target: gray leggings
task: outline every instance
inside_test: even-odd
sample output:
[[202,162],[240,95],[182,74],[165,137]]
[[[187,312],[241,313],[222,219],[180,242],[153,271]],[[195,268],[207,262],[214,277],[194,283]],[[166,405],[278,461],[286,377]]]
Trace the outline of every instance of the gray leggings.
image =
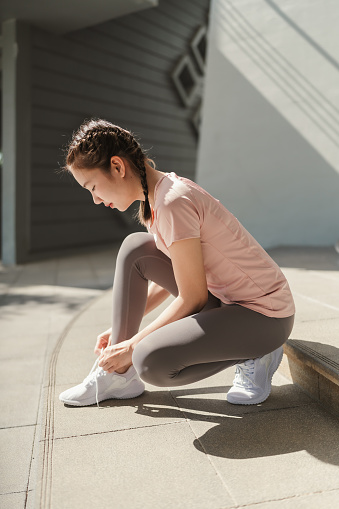
[[[208,302],[200,312],[169,324],[151,333],[138,344],[134,351],[132,361],[138,373],[143,380],[156,386],[178,386],[192,383],[213,375],[239,362],[267,354],[282,345],[288,338],[293,326],[294,316],[286,318],[272,318],[238,305],[225,305],[209,292]],[[129,235],[123,242],[118,254],[113,289],[113,313],[112,344],[128,339],[138,332],[145,308],[148,291],[148,281],[153,281],[170,292],[174,296],[179,295],[170,259],[157,249],[152,234],[139,232]]]

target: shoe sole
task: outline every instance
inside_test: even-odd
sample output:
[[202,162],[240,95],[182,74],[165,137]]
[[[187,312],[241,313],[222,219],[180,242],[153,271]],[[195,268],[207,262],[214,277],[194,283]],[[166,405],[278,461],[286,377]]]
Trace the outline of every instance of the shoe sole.
[[272,386],[272,382],[273,376],[278,369],[281,363],[283,356],[283,350],[282,348],[277,359],[277,363],[275,364],[275,368],[269,376],[268,392],[264,393],[264,395],[259,398],[255,400],[248,400],[246,403],[245,401],[239,402],[240,401],[235,402],[229,401],[227,398],[227,400],[230,404],[245,405],[253,405],[261,403],[267,400],[271,392]]
[[[112,397],[112,396],[98,400],[98,403],[103,402],[101,401],[106,401],[112,399],[132,399],[137,397],[143,394],[145,390],[145,389],[141,392],[133,393],[129,395],[123,396],[118,396]],[[93,405],[97,403],[96,401],[92,402],[81,402],[61,399],[59,398],[62,403],[72,406],[89,406]]]

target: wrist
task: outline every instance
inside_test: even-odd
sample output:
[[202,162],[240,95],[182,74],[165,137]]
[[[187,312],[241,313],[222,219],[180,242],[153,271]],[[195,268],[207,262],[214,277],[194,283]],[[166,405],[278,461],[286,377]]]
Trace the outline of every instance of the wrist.
[[142,338],[138,336],[140,335],[139,334],[136,334],[136,335],[131,338],[130,337],[129,343],[130,341],[130,346],[132,351],[132,353],[139,342],[140,342]]

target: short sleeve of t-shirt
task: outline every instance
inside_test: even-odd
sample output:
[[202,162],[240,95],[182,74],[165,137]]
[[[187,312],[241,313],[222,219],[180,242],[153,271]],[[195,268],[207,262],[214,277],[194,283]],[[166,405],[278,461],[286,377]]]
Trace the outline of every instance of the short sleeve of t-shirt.
[[157,219],[159,232],[167,248],[174,242],[191,238],[200,238],[200,220],[198,211],[195,206],[189,198],[181,195],[172,200],[168,203],[163,203],[157,213]]

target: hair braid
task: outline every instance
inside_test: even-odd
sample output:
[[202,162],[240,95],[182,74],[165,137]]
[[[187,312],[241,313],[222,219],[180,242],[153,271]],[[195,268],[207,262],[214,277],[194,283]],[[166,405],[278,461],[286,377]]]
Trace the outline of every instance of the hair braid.
[[126,159],[129,161],[132,171],[139,176],[145,198],[145,201],[140,201],[138,219],[140,223],[146,226],[152,217],[151,209],[148,197],[149,192],[148,187],[145,163],[147,156],[132,133],[107,121],[100,119],[92,119],[82,124],[78,130],[74,133],[67,150],[65,171],[71,167],[78,169],[88,169],[99,168],[106,172],[110,171],[110,165],[111,157],[115,155]]
[[[138,162],[137,166],[139,170],[141,182],[145,198],[145,202],[140,202],[140,213],[141,213],[144,220],[147,221],[151,220],[152,216],[151,208],[148,197],[148,188],[146,172],[145,164],[143,159],[143,160]],[[142,151],[139,148],[140,152]]]

